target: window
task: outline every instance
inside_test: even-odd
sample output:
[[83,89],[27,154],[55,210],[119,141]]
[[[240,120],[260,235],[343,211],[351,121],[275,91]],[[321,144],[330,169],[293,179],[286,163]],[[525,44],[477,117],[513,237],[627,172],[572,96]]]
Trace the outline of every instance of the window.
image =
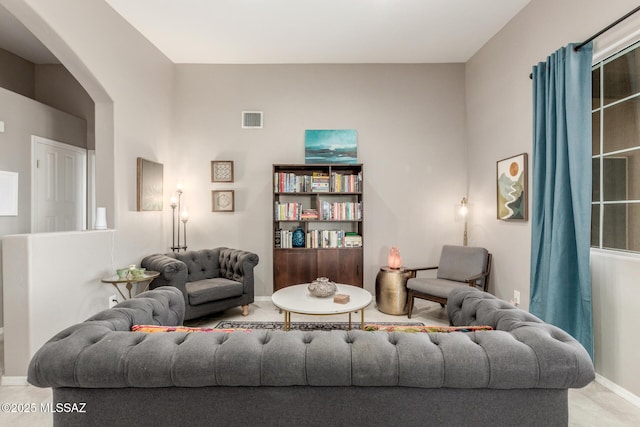
[[591,247],[634,252],[640,252],[640,43],[636,43],[616,54],[595,64],[592,71],[592,128],[593,132],[592,147],[593,176],[591,241]]

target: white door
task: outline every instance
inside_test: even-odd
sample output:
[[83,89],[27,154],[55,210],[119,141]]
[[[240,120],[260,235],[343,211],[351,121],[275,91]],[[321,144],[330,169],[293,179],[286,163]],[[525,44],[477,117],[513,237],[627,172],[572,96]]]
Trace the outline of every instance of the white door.
[[32,136],[32,232],[48,232],[82,230],[86,228],[86,150],[73,146],[37,136]]

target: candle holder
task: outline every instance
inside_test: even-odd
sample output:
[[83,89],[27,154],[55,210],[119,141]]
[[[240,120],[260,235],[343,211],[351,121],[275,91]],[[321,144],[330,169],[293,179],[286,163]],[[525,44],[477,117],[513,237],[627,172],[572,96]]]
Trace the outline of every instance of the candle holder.
[[[177,197],[171,197],[172,219],[172,244],[171,248],[173,252],[180,252],[180,250],[187,251],[186,226],[188,219],[188,214],[186,209],[181,212],[181,200],[183,192],[182,185],[179,184],[176,191]],[[180,222],[182,222],[183,234],[183,244],[181,244],[180,226]]]
[[468,201],[466,197],[463,197],[460,204],[459,212],[462,217],[464,221],[463,243],[463,247],[468,245],[467,224],[467,216],[469,211],[468,206]]

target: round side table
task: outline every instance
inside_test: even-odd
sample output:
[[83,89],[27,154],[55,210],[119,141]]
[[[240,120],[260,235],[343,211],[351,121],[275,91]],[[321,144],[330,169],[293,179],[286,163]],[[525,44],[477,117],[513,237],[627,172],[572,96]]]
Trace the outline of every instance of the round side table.
[[403,315],[408,313],[407,300],[407,291],[406,284],[408,279],[415,277],[415,271],[402,267],[395,269],[386,266],[380,268],[376,278],[375,289],[377,309],[384,313],[392,315]]

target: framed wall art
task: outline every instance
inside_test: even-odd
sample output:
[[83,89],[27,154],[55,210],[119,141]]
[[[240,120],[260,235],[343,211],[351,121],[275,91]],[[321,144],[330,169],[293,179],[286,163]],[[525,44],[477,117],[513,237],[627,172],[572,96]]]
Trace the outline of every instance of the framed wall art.
[[148,160],[138,157],[137,160],[137,211],[161,211],[163,208],[163,164]]
[[526,152],[512,157],[497,161],[496,169],[497,183],[497,218],[501,220],[527,220],[528,181],[527,172],[528,157]]
[[305,164],[321,164],[325,163],[338,164],[353,164],[357,163],[357,131],[350,129],[340,129],[336,130],[305,130]]
[[211,182],[234,182],[234,161],[211,161]]
[[212,190],[212,212],[234,212],[234,207],[235,203],[234,196],[234,190]]

